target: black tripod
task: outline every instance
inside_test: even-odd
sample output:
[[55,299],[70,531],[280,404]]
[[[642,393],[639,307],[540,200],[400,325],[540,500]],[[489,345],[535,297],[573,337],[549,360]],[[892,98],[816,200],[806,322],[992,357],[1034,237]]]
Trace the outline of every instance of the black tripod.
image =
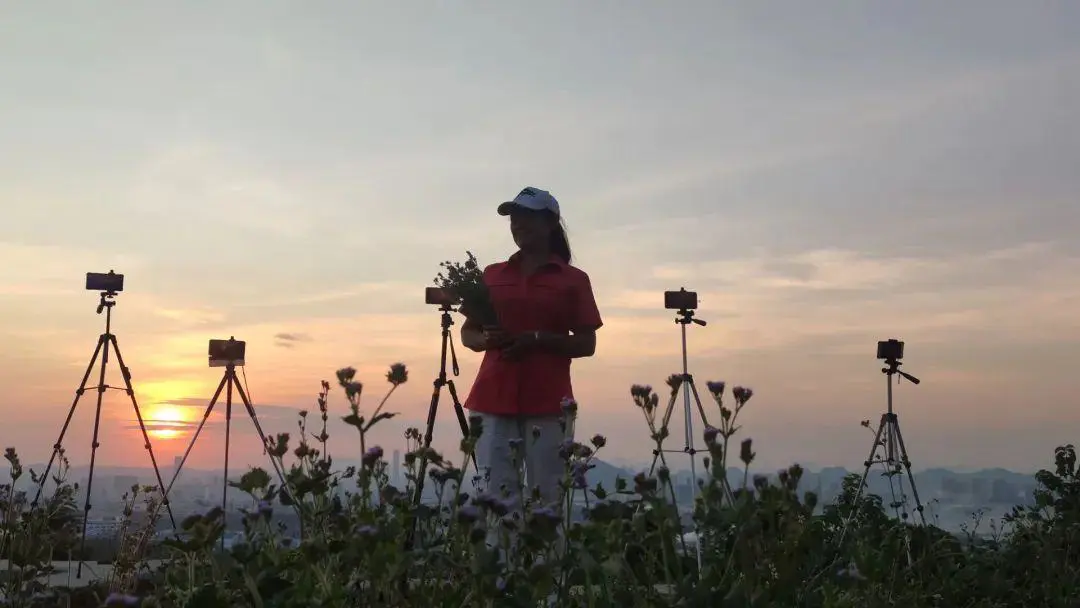
[[[449,353],[453,376],[459,376],[460,370],[450,330],[454,322],[451,315],[453,310],[450,304],[442,304],[439,309],[441,313],[441,347],[439,372],[433,383],[433,390],[431,396],[416,481],[415,494],[413,498],[414,507],[421,504],[428,462],[427,454],[431,444],[442,388],[447,387],[452,400],[456,416],[464,439],[468,438],[470,432],[469,425],[457,393],[453,379],[447,378],[447,362]],[[415,543],[416,523],[414,518],[406,543],[406,548],[411,549]],[[475,458],[472,458],[474,469],[478,470]]]
[[[676,312],[675,324],[680,325],[681,336],[682,373],[678,375],[684,402],[685,445],[682,450],[664,449],[660,445],[652,451],[654,456],[648,475],[653,474],[658,461],[667,466],[664,453],[684,453],[690,457],[693,499],[696,503],[697,493],[696,456],[697,451],[694,445],[692,408],[695,404],[703,425],[708,426],[707,418],[693,377],[688,370],[687,339],[687,326],[692,323],[703,327],[707,325],[706,321],[694,317],[694,310],[683,308]],[[675,403],[680,391],[672,391],[663,415],[661,429],[667,429],[674,410]],[[699,570],[701,566],[701,542],[696,542]]]
[[[100,418],[103,396],[106,390],[113,387],[105,384],[106,369],[109,359],[110,346],[115,354],[125,383],[124,391],[130,398],[144,441],[144,447],[148,451],[158,484],[158,488],[163,494],[162,502],[166,508],[174,529],[176,524],[143,418],[131,382],[130,370],[124,363],[115,335],[111,331],[111,314],[115,301],[116,291],[103,291],[100,295],[100,300],[96,310],[98,315],[104,311],[106,316],[105,331],[99,337],[97,344],[83,377],[56,442],[51,456],[39,483],[36,494],[31,506],[36,507],[54,462],[62,448],[63,441],[79,401],[89,387],[97,390],[96,406],[82,527],[80,555],[85,554],[85,545],[88,514],[91,509],[90,501],[95,467],[97,449],[100,445],[99,440]],[[86,385],[99,354],[101,359],[98,385],[93,388]],[[75,578],[81,578],[82,561],[80,557]]]
[[[236,374],[235,363],[230,362],[225,365],[225,372],[195,431],[183,456],[166,490],[166,494],[170,492],[206,422],[211,414],[223,390],[226,390],[226,417],[224,459],[224,469],[222,483],[222,508],[223,528],[221,546],[224,551],[225,536],[224,531],[228,482],[231,424],[234,387],[239,395],[262,443],[265,453],[269,448],[269,442],[259,422],[254,409]],[[288,488],[284,474],[275,459],[270,460],[280,481],[282,490],[286,492]]]
[[[902,474],[901,465],[905,470],[922,524],[926,524],[923,505],[919,496],[914,477],[911,471],[911,465],[898,422],[898,417],[893,408],[893,376],[898,376],[897,383],[902,377],[917,386],[920,382],[918,378],[899,369],[901,362],[894,358],[885,358],[886,367],[881,370],[887,377],[887,412],[882,414],[868,459],[864,462],[865,468],[859,488],[854,499],[856,509],[866,485],[866,481],[873,464],[883,464],[890,479],[890,489],[892,489],[892,477]],[[905,521],[908,516],[906,508],[901,512],[900,508],[906,504],[901,480],[900,485],[901,501],[894,497],[892,505]],[[877,456],[878,449],[883,445],[885,449],[885,456]],[[853,509],[849,522],[856,513]]]

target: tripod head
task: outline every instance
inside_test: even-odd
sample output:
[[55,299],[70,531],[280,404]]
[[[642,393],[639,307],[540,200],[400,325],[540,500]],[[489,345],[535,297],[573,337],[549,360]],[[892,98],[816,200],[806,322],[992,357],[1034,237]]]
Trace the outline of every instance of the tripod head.
[[105,310],[111,310],[111,307],[115,305],[114,299],[116,295],[124,289],[124,275],[115,273],[114,269],[106,273],[86,272],[85,290],[100,291],[100,298],[96,313],[100,314]]
[[703,327],[707,325],[707,322],[701,319],[695,317],[695,311],[691,309],[680,309],[676,311],[675,324],[687,325],[692,323]]
[[451,314],[455,310],[450,303],[442,303],[437,309],[441,314],[441,326],[444,331],[449,330],[450,327],[455,324]]
[[96,309],[96,313],[100,314],[107,309],[111,311],[111,309],[116,303],[114,299],[118,294],[117,292],[111,291],[100,292],[100,298],[99,303]]
[[902,362],[897,359],[884,359],[886,367],[882,368],[882,372],[891,378],[892,376],[896,375],[916,385],[920,384],[920,379],[899,369]]

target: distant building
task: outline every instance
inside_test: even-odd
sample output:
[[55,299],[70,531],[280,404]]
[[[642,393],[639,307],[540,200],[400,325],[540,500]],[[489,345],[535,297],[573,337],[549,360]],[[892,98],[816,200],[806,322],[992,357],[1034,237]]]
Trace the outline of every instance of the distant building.
[[90,519],[86,520],[86,538],[108,538],[115,537],[120,531],[123,519],[122,517],[117,516],[113,517]]

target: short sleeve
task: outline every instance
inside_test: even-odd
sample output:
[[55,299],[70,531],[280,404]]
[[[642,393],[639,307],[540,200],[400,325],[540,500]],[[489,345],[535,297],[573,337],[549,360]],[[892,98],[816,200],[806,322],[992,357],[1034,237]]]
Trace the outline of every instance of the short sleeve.
[[586,273],[582,272],[580,276],[576,290],[573,316],[572,329],[582,331],[599,329],[603,324],[596,302],[590,279]]

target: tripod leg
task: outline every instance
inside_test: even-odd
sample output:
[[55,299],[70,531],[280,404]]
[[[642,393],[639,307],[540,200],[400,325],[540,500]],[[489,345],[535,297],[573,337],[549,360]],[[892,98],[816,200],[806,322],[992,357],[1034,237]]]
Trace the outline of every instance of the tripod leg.
[[875,434],[875,438],[871,450],[867,459],[864,464],[865,468],[853,500],[852,507],[845,525],[845,533],[849,523],[853,519],[857,512],[858,508],[858,503],[861,498],[864,491],[870,470],[874,462],[875,455],[881,443],[881,439],[887,423],[887,415],[883,414],[877,430]]
[[131,401],[144,441],[144,447],[148,452],[158,484],[159,491],[162,495],[163,504],[167,510],[172,527],[176,529],[176,521],[170,505],[164,482],[161,475],[151,443],[131,381],[130,370],[125,364],[115,335],[110,334],[109,338],[125,383],[125,390]]
[[[685,374],[685,386],[683,387],[684,399],[685,433],[685,450],[690,458],[692,500],[696,502],[697,492],[696,451],[694,447],[691,402],[691,392],[697,403],[698,409],[704,414],[692,376]],[[695,546],[698,571],[700,572],[702,565],[701,543],[697,542]],[[695,522],[694,528],[696,536],[701,531]],[[684,536],[683,528],[680,524],[680,536]],[[733,496],[730,496],[731,504],[734,504]],[[726,481],[726,471],[724,471],[725,479]],[[726,482],[723,487],[727,488]]]
[[665,438],[678,394],[679,393],[673,391],[665,407],[664,414],[662,418],[662,425],[658,431],[661,435],[658,439],[658,444],[654,452],[654,456],[647,475],[651,477],[655,471],[658,460],[663,466],[667,467],[666,459],[663,454],[663,447],[662,443]]
[[686,380],[689,384],[691,391],[702,421],[703,425],[709,426],[708,420],[697,388],[691,375],[687,374]]
[[52,454],[39,482],[35,497],[31,504],[32,508],[36,507],[55,460],[62,448],[63,441],[77,406],[86,389],[86,385],[95,363],[106,341],[105,334],[100,336],[92,356],[86,369],[59,435],[54,445]]
[[85,553],[86,531],[88,520],[88,514],[91,509],[91,501],[92,488],[96,459],[96,452],[99,445],[100,416],[103,396],[107,388],[105,384],[105,374],[109,356],[109,345],[108,340],[104,334],[102,338],[101,363],[98,383],[95,415],[91,449],[91,453],[84,505],[84,511],[81,536],[80,555],[76,575],[76,579],[81,579],[81,573],[83,561],[82,557]]
[[[463,438],[469,438],[470,432],[468,421],[461,403],[453,380],[449,379],[446,383],[462,433]],[[474,466],[474,470],[479,473],[478,465],[475,458],[475,454],[469,456]]]
[[[269,441],[259,421],[253,406],[250,401],[241,383],[237,382],[235,387],[240,397],[262,443],[265,452],[269,452]],[[270,461],[279,479],[282,491],[288,493],[291,499],[296,497],[286,479],[283,469],[279,466],[278,462],[271,456]],[[299,509],[299,503],[295,500],[293,500],[294,505]]]
[[926,526],[926,520],[924,512],[924,507],[919,496],[917,488],[913,474],[911,470],[911,465],[898,422],[894,413],[894,418],[893,422],[896,441],[897,441],[902,459],[902,463],[906,470],[906,472],[916,504],[916,509],[919,513],[923,525]]
[[200,434],[213,410],[226,383],[226,378],[223,377],[213,396],[205,410],[202,418],[191,438],[183,456],[166,489],[166,494],[169,494]]
[[230,442],[232,405],[232,396],[235,379],[235,371],[230,369],[226,374],[227,381],[226,390],[226,421],[225,434],[224,465],[222,485],[223,494],[222,497],[222,525],[221,548],[223,552],[225,549],[225,532],[227,525],[227,496]]
[[[427,455],[433,438],[433,431],[442,387],[447,381],[443,372],[434,382],[422,445],[416,482],[415,492],[412,503],[417,506],[421,503],[425,480],[428,461]],[[408,548],[412,548],[412,543],[414,539],[416,521],[414,519],[408,540]]]

